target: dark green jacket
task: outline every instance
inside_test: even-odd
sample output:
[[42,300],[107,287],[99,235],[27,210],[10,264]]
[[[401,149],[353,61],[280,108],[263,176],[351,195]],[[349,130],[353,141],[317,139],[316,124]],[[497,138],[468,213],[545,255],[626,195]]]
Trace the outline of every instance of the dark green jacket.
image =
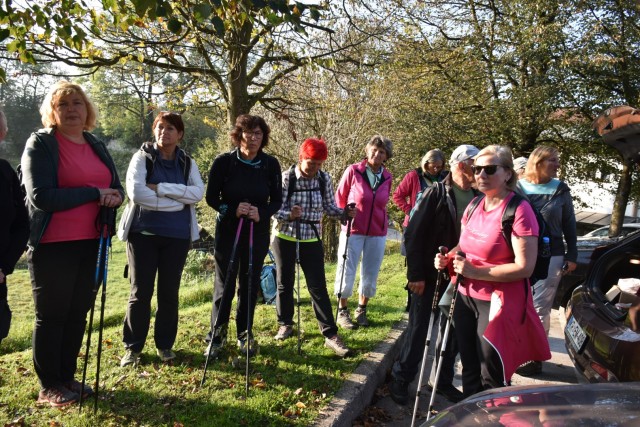
[[[53,212],[65,210],[99,199],[100,195],[99,189],[94,187],[58,188],[58,173],[59,153],[58,142],[54,136],[55,128],[47,128],[31,134],[26,144],[21,160],[22,180],[27,194],[29,215],[31,228],[28,244],[32,249],[37,246],[47,227]],[[89,132],[84,132],[84,136],[96,154],[111,172],[112,178],[110,187],[118,190],[124,201],[124,190],[120,182],[113,159],[109,154],[105,145]]]

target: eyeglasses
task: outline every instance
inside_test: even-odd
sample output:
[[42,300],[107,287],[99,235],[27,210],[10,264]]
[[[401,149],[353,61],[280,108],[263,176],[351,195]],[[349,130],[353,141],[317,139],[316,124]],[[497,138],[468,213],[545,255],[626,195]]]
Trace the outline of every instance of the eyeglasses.
[[259,138],[263,137],[263,132],[261,131],[242,131],[243,135],[247,138]]
[[481,166],[475,165],[471,167],[474,174],[477,175],[481,174],[483,170],[485,171],[487,175],[494,175],[496,172],[498,167],[502,167],[502,165],[485,165]]

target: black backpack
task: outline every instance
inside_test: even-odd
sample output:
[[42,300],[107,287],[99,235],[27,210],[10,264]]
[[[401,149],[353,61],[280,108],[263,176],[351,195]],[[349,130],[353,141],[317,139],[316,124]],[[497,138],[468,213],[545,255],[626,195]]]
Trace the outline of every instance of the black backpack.
[[[534,213],[539,226],[538,245],[538,252],[534,271],[529,279],[531,283],[535,284],[539,280],[543,280],[547,278],[550,258],[550,247],[551,237],[546,223],[540,212],[524,197],[516,193],[508,203],[503,213],[501,222],[501,233],[512,251],[511,235],[517,207],[523,202],[529,203]],[[484,198],[484,194],[481,194],[470,202],[467,213],[467,221]]]
[[326,179],[324,175],[320,169],[317,175],[320,183],[320,187],[305,189],[296,189],[297,178],[295,172],[295,165],[292,165],[289,169],[289,179],[287,192],[287,196],[283,203],[289,202],[293,193],[296,192],[301,192],[320,191],[323,201],[325,196],[327,183]]

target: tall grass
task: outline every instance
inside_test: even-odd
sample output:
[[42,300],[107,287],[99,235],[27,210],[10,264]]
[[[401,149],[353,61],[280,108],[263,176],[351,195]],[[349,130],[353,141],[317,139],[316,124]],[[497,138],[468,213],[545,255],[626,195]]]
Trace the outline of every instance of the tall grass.
[[[153,341],[153,322],[140,364],[136,367],[119,368],[119,360],[123,353],[122,324],[129,294],[129,284],[122,274],[125,263],[124,244],[114,239],[107,290],[98,411],[93,415],[91,400],[81,414],[76,405],[60,410],[36,404],[38,385],[31,357],[31,330],[34,318],[28,271],[22,264],[9,279],[9,299],[14,315],[10,336],[0,346],[0,425],[104,426],[157,426],[306,425],[311,423],[367,353],[385,337],[392,325],[402,317],[405,300],[403,262],[396,243],[390,243],[380,272],[377,296],[371,300],[368,313],[372,326],[354,331],[339,331],[355,355],[341,360],[323,346],[323,337],[319,332],[303,277],[301,281],[301,318],[303,334],[302,353],[298,356],[296,335],[282,343],[273,339],[277,326],[274,306],[259,305],[256,310],[254,333],[260,344],[260,352],[251,362],[249,395],[245,397],[245,381],[244,360],[237,366],[238,349],[232,339],[221,357],[210,364],[204,387],[199,387],[204,365],[204,337],[209,329],[211,305],[213,263],[210,254],[190,252],[180,291],[180,323],[175,350],[179,356],[173,363],[162,364],[156,356]],[[93,384],[96,370],[95,345],[98,326],[93,331],[88,370],[89,383]],[[331,292],[335,271],[335,264],[326,266],[328,286]],[[235,337],[234,310],[228,336]],[[80,378],[84,354],[80,354],[77,378]]]

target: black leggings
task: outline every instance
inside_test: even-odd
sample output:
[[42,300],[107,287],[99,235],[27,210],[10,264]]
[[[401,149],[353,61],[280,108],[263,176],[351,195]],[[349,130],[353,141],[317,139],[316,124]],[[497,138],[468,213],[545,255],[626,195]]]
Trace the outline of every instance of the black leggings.
[[454,313],[455,329],[462,365],[462,372],[463,394],[467,397],[487,389],[506,386],[503,365],[499,355],[490,343],[482,337],[488,324],[490,301],[485,301],[458,294]]
[[73,379],[76,370],[78,354],[81,347],[86,323],[86,315],[95,299],[95,280],[98,240],[80,240],[66,242],[42,243],[34,250],[29,249],[27,253],[28,265],[31,277],[32,291],[36,315],[32,341],[34,366],[42,387],[50,387],[63,384]]

